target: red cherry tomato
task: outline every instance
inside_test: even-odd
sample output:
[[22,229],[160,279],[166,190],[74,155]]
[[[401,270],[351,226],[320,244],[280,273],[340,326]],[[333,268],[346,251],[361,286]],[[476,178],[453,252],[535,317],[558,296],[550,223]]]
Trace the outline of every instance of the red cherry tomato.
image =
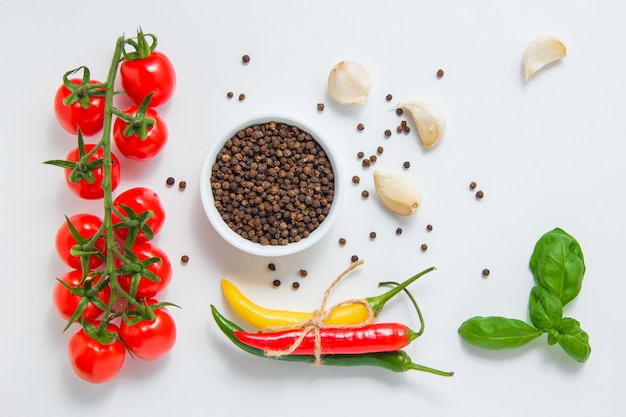
[[[67,288],[57,281],[53,290],[53,302],[58,312],[65,320],[69,320],[74,313],[81,300],[80,296],[72,294]],[[59,279],[72,287],[78,287],[81,281],[81,271],[77,270],[72,270],[62,275]],[[81,316],[87,321],[93,323],[103,312],[101,309],[92,303],[88,303]],[[100,293],[96,296],[106,304],[110,303],[111,289],[107,284]],[[92,285],[94,286],[100,278],[98,277]]]
[[[136,187],[125,191],[116,197],[113,204],[121,213],[125,213],[121,206],[122,205],[129,207],[138,214],[148,210],[152,211],[153,215],[146,223],[153,231],[154,237],[161,229],[165,220],[165,210],[158,196],[153,190],[143,187]],[[128,228],[115,229],[116,235],[125,241],[128,234]],[[135,241],[140,242],[147,240],[144,233],[140,231]],[[122,220],[114,213],[112,213],[112,222],[114,226]]]
[[168,101],[174,92],[176,84],[176,76],[174,68],[168,57],[164,54],[158,51],[153,51],[146,59],[126,60],[121,64],[120,71],[122,87],[127,94],[136,104],[140,104],[148,94],[154,93],[151,100],[150,105],[154,107],[158,106]]
[[[158,247],[148,242],[142,242],[134,245],[132,250],[140,261],[156,257],[162,260],[151,265],[147,269],[161,279],[158,282],[152,281],[142,276],[139,283],[135,297],[138,299],[152,298],[162,292],[169,284],[172,275],[172,271],[170,259],[164,251]],[[132,275],[120,275],[118,278],[121,288],[128,293],[130,289]]]
[[[102,130],[104,121],[105,100],[104,96],[90,97],[90,106],[84,109],[79,102],[66,106],[62,101],[71,94],[65,85],[61,85],[55,94],[54,103],[54,110],[58,121],[63,128],[71,134],[76,135],[79,127],[83,135],[88,136],[93,136]],[[73,84],[81,85],[81,79],[75,78],[70,80]],[[91,84],[100,84],[100,81],[90,80]]]
[[[113,379],[120,371],[124,362],[126,351],[122,342],[118,338],[112,344],[103,344],[91,338],[81,329],[70,338],[68,346],[68,353],[71,365],[76,374],[81,378],[87,381],[95,384],[107,382]],[[112,324],[107,324],[107,330],[111,332],[119,332],[119,328]]]
[[[55,238],[55,244],[56,250],[61,260],[67,265],[74,269],[81,269],[80,257],[72,255],[70,251],[73,246],[77,244],[69,229],[67,222],[64,222],[57,231]],[[102,224],[102,219],[97,216],[89,214],[77,214],[68,218],[74,227],[83,238],[88,239],[94,236],[98,231]],[[97,255],[91,255],[89,265],[91,271],[103,264],[102,260]],[[94,246],[103,253],[105,249],[103,240],[98,240]]]
[[[154,310],[155,318],[151,321],[144,320],[132,325],[122,322],[120,326],[120,335],[126,346],[132,353],[136,357],[146,360],[154,360],[158,359],[170,351],[174,346],[176,339],[176,326],[173,318],[165,306]],[[148,300],[149,306],[158,302],[155,300]]]
[[[88,183],[84,178],[77,182],[72,182],[70,179],[71,169],[64,168],[65,179],[68,187],[73,193],[82,198],[87,199],[98,199],[104,197],[104,191],[102,187],[102,182],[104,174],[104,167],[98,167],[92,171],[96,180],[92,183]],[[111,170],[111,184],[112,190],[116,189],[120,181],[120,172],[121,168],[118,158],[111,152],[112,163]],[[80,158],[78,148],[74,148],[66,157],[67,161],[71,161],[78,162]],[[102,148],[98,148],[88,160],[93,161],[103,159],[104,154]],[[88,153],[96,146],[92,144],[85,144],[85,151]]]
[[[146,139],[140,139],[136,133],[129,136],[125,136],[124,131],[129,125],[119,118],[115,119],[113,130],[113,137],[118,150],[123,155],[129,158],[139,160],[146,160],[155,157],[164,147],[168,139],[168,131],[166,123],[156,110],[150,107],[146,111],[146,117],[152,118],[156,121],[154,125],[148,128]],[[140,106],[134,105],[125,110],[124,113],[135,116]]]

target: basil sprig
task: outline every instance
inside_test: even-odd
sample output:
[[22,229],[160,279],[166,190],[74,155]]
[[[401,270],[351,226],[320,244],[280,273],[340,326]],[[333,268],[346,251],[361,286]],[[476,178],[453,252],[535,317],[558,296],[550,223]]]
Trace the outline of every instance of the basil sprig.
[[469,319],[460,326],[458,331],[463,340],[478,347],[495,350],[522,347],[546,332],[548,345],[557,344],[571,357],[579,362],[584,362],[589,358],[591,351],[588,334],[583,330],[577,320],[564,316],[564,306],[574,299],[580,292],[585,271],[584,257],[579,244],[573,237],[560,228],[556,228],[542,236],[536,244],[530,260],[530,269],[534,278],[535,286],[531,289],[529,301],[529,314],[530,324],[521,320],[496,316],[483,317],[477,316]]

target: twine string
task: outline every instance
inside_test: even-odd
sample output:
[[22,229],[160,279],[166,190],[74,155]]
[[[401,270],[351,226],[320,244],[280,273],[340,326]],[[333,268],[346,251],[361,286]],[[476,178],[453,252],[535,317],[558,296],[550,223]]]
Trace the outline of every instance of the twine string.
[[[314,332],[314,365],[317,366],[321,365],[321,329],[330,327],[337,328],[351,328],[363,326],[373,322],[375,315],[371,307],[367,301],[362,299],[357,299],[347,300],[336,304],[327,310],[326,307],[329,297],[333,290],[346,275],[359,266],[363,264],[363,260],[355,261],[335,279],[325,291],[320,308],[314,311],[312,318],[302,323],[287,326],[267,327],[259,331],[262,332],[272,332],[281,330],[302,329],[298,337],[291,346],[283,350],[265,350],[264,354],[269,357],[279,357],[291,354],[296,351],[310,332]],[[368,315],[366,319],[360,324],[356,325],[328,325],[323,322],[331,315],[333,311],[339,307],[351,304],[361,304],[366,308]]]

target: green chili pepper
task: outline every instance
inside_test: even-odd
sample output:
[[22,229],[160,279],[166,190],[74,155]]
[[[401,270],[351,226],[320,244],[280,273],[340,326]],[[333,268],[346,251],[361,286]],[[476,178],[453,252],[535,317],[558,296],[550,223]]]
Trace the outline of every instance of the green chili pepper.
[[[391,352],[382,352],[363,354],[356,354],[324,355],[322,364],[329,366],[371,366],[380,367],[395,372],[405,372],[411,370],[416,370],[431,373],[442,376],[452,376],[454,372],[446,372],[413,363],[411,359],[405,351],[399,350]],[[247,345],[239,340],[233,333],[237,331],[244,331],[239,326],[222,316],[215,307],[211,305],[212,314],[220,330],[239,348],[253,355],[265,358],[268,358],[262,350]],[[314,355],[285,355],[280,357],[272,358],[284,361],[314,363]]]

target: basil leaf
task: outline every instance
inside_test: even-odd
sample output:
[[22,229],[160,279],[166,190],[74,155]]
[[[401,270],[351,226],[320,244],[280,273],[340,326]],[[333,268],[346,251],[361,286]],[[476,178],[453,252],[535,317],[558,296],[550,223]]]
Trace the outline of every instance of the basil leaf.
[[559,298],[562,304],[565,305],[575,298],[581,290],[585,267],[583,253],[577,241],[569,234],[558,227],[540,237],[535,247],[530,260],[530,268],[534,277],[536,284],[546,289]]
[[571,357],[579,362],[584,362],[589,358],[591,351],[591,347],[589,343],[589,336],[585,331],[581,329],[578,321],[570,318],[565,318],[562,320],[563,324],[558,326],[559,330],[561,334],[558,342],[562,349]]
[[525,345],[542,334],[543,332],[520,320],[495,316],[485,317],[478,316],[469,319],[460,326],[458,331],[463,340],[473,345],[483,348],[495,350],[503,349],[516,348]]
[[562,320],[563,312],[563,306],[560,300],[550,292],[542,287],[534,286],[531,291],[529,303],[529,313],[532,324],[538,329],[547,332],[555,328],[555,324]]

